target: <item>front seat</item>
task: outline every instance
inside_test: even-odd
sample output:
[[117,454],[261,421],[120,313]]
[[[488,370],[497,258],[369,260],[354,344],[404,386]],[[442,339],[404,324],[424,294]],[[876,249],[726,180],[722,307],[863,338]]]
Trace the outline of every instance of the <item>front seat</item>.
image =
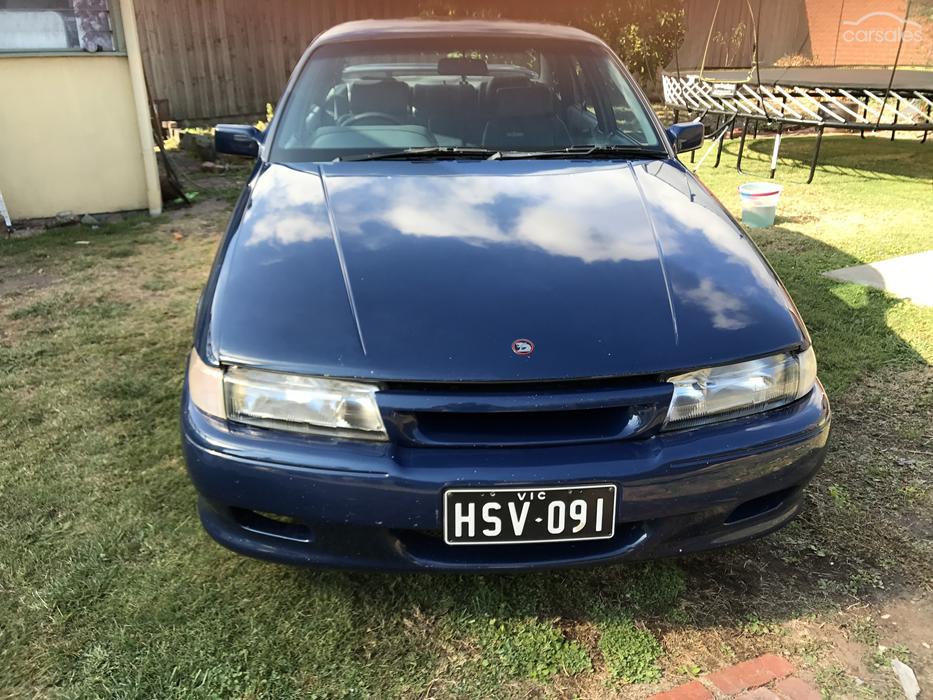
[[552,93],[545,85],[531,84],[526,86],[502,88],[496,91],[493,98],[494,118],[487,122],[483,137],[483,147],[514,150],[569,147],[572,143],[568,129],[555,112]]
[[392,79],[373,81],[360,81],[352,83],[349,90],[349,103],[350,111],[354,116],[373,112],[386,114],[396,118],[401,123],[407,123],[410,119],[410,107],[411,95],[409,86],[403,82]]
[[478,102],[476,89],[468,83],[456,84],[418,84],[414,86],[414,103],[417,115],[442,146],[460,146],[466,143],[476,143],[481,137],[481,130],[483,123],[478,117]]

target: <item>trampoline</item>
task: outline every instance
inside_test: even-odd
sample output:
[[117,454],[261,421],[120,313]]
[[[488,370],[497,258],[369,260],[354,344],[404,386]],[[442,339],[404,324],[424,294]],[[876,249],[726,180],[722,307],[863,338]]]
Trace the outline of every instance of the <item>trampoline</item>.
[[679,121],[679,113],[698,114],[699,121],[709,116],[717,117],[713,133],[716,139],[717,153],[715,165],[719,165],[725,132],[733,133],[738,121],[743,121],[736,169],[740,172],[746,137],[750,127],[757,137],[759,123],[776,123],[776,134],[769,175],[774,178],[783,130],[788,125],[816,128],[816,137],[807,183],[812,182],[818,164],[824,129],[829,128],[861,132],[890,131],[892,140],[897,131],[921,131],[923,144],[933,127],[933,71],[824,67],[775,68],[708,70],[701,74],[688,72],[673,74],[666,72],[662,75],[665,103],[674,110],[675,121]]
[[[686,112],[698,122],[716,117],[711,136],[714,140],[704,157],[717,147],[715,167],[719,165],[726,132],[733,136],[738,120],[743,121],[736,168],[740,171],[746,138],[750,127],[757,138],[759,124],[767,124],[776,131],[771,162],[770,177],[775,177],[782,135],[786,127],[813,128],[816,134],[807,183],[813,182],[824,132],[827,128],[857,132],[864,138],[865,132],[891,132],[892,141],[898,131],[923,132],[919,143],[924,144],[933,126],[933,70],[898,69],[912,0],[907,3],[892,67],[802,66],[763,66],[759,59],[759,40],[762,4],[759,0],[757,14],[750,0],[746,0],[747,18],[753,31],[749,67],[708,69],[706,61],[722,0],[717,0],[698,69],[681,69],[678,50],[674,55],[675,72],[669,69],[662,73],[664,101],[674,112],[674,122],[679,121],[681,112]],[[785,55],[799,54],[806,41],[797,46],[784,46]]]
[[[883,68],[865,68],[802,66],[800,67],[777,67],[761,68],[759,72],[761,83],[766,86],[795,86],[812,88],[827,87],[854,90],[867,89],[886,90],[893,71]],[[900,68],[894,74],[892,90],[933,92],[933,70],[913,70]],[[706,70],[703,76],[711,81],[734,83],[748,82],[750,78],[750,68],[728,69]],[[757,77],[752,70],[751,80],[757,83]]]

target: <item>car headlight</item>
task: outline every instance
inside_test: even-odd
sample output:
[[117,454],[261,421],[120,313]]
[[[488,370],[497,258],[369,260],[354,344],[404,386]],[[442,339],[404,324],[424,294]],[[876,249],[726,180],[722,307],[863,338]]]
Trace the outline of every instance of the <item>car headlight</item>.
[[681,429],[743,416],[782,406],[808,394],[816,382],[816,360],[812,347],[798,354],[781,354],[735,364],[698,370],[670,377],[666,380],[674,385],[673,395],[664,426],[665,430]]
[[377,387],[369,384],[229,366],[225,371],[205,365],[198,356],[196,351],[192,351],[189,367],[189,393],[194,404],[209,414],[246,424],[299,432],[360,439],[387,440],[387,435],[375,397]]

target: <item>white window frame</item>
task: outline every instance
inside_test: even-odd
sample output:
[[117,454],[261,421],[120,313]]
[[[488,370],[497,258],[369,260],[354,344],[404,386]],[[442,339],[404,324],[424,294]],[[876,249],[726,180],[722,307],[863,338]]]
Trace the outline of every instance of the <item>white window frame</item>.
[[[105,0],[107,14],[109,19],[112,48],[91,50],[81,46],[80,28],[77,21],[77,11],[74,6],[74,0],[67,0],[62,3],[49,3],[49,7],[33,9],[26,7],[26,3],[17,3],[20,7],[8,8],[0,7],[0,57],[40,55],[106,56],[125,55],[120,12],[120,0]],[[31,46],[27,43],[9,41],[5,46],[3,42],[4,28],[4,14],[9,17],[7,26],[16,26],[16,15],[23,16],[32,14],[41,15],[47,13],[51,15],[63,15],[69,18],[74,27],[69,30],[66,26],[64,30],[72,35],[66,38],[66,42],[57,42],[45,44],[39,43]],[[47,24],[51,27],[54,23],[54,18],[50,17]],[[68,4],[70,9],[52,6]],[[78,46],[70,45],[77,38]]]

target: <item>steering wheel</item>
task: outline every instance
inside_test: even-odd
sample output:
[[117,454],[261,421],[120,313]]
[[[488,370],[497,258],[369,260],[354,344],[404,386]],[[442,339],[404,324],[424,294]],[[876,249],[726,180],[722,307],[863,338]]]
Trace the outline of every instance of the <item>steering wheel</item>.
[[395,125],[400,125],[403,123],[396,117],[387,113],[374,111],[351,115],[345,115],[338,120],[338,126],[348,126],[364,120],[376,119],[380,120],[384,123]]

